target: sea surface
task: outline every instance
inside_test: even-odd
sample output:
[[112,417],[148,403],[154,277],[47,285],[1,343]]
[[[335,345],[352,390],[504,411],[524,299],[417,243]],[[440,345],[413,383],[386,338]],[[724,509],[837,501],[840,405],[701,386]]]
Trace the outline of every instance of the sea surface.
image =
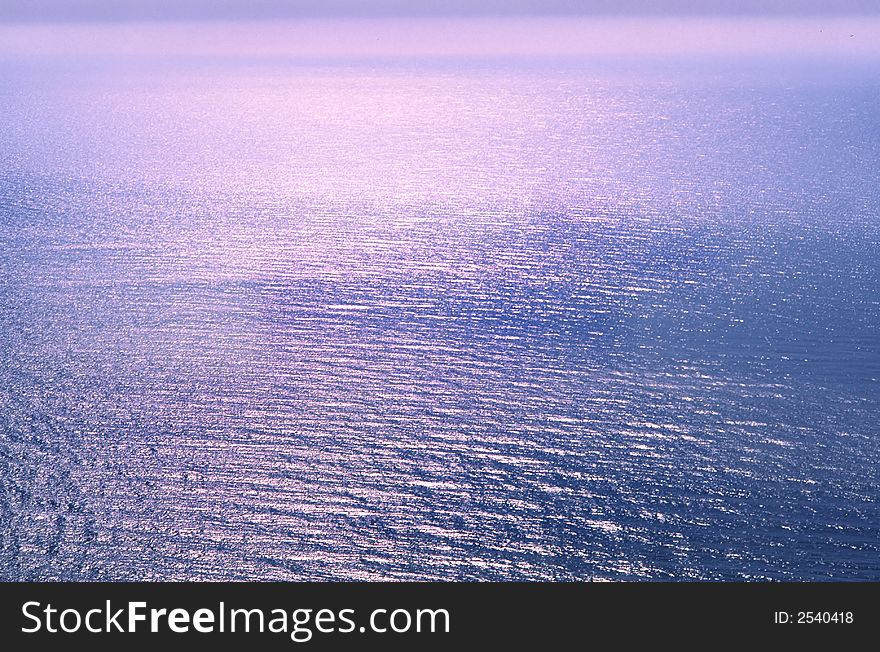
[[447,580],[880,580],[880,80],[874,66],[810,61],[287,61],[283,60],[0,61],[0,580],[442,579]]

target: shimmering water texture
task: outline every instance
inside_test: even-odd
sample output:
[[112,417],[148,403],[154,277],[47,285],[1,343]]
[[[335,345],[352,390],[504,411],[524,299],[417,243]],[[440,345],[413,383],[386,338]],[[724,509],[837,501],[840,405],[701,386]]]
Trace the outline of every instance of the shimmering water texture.
[[258,61],[177,65],[5,63],[0,75],[0,577],[15,580],[60,579],[880,579],[880,272],[880,84],[874,70],[748,67],[744,64],[584,67],[565,64],[302,64]]

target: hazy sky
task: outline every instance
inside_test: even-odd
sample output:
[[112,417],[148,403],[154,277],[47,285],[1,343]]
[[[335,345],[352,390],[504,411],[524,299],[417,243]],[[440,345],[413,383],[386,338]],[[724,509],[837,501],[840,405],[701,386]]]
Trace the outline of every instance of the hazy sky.
[[125,56],[148,57],[179,56],[384,57],[442,56],[589,56],[598,54],[623,55],[795,55],[880,57],[880,0],[482,0],[157,0],[0,0],[0,56]]
[[880,13],[880,2],[876,0],[0,0],[0,21],[71,21],[166,19],[240,19],[322,17],[387,17],[569,15],[697,14],[756,15],[797,15]]

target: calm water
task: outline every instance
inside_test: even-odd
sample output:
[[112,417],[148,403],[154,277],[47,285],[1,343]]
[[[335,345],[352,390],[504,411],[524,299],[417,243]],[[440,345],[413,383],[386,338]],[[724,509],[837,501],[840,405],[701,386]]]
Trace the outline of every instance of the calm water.
[[880,579],[880,85],[875,70],[747,67],[529,65],[210,63],[160,66],[5,62],[0,74],[0,579]]

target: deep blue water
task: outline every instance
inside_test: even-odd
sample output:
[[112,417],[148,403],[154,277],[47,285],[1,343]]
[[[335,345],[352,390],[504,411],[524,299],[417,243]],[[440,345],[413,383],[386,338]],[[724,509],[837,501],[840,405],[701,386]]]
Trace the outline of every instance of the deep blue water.
[[0,75],[0,579],[880,579],[880,111],[880,81],[864,69],[725,64],[660,66],[303,64],[264,61],[164,66],[4,62]]

